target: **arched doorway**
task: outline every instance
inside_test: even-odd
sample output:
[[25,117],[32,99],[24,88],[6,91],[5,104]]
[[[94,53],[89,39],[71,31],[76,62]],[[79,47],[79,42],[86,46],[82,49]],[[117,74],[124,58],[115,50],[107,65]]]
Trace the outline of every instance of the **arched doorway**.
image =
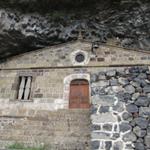
[[89,84],[87,80],[83,79],[74,79],[76,80],[72,80],[70,84],[70,88],[69,101],[69,108],[81,108],[83,109],[88,108],[90,107],[89,92]]

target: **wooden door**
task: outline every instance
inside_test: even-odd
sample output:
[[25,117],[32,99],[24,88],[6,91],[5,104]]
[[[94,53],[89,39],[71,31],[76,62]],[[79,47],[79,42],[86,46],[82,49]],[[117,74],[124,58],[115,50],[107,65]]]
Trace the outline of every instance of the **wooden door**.
[[69,108],[88,108],[90,107],[89,96],[89,85],[88,81],[84,80],[73,80],[70,85],[70,89],[69,104]]

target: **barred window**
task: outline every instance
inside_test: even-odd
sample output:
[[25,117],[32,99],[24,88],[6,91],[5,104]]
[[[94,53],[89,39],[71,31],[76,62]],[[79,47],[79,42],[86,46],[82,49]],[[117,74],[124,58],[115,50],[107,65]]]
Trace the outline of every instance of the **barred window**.
[[31,91],[31,87],[32,77],[30,76],[23,76],[19,77],[19,83],[18,98],[20,100],[29,100]]

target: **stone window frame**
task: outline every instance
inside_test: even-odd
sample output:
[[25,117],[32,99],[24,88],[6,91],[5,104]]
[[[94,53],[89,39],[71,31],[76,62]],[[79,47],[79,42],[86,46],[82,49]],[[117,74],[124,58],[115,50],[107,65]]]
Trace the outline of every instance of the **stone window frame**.
[[91,90],[90,86],[91,88],[90,83],[90,74],[86,73],[78,73],[76,74],[71,74],[65,77],[64,80],[64,86],[63,95],[63,99],[66,105],[66,108],[69,109],[69,101],[70,87],[71,81],[78,79],[83,79],[88,81],[89,85],[89,99],[90,105],[92,101],[91,100]]
[[[70,56],[71,61],[74,67],[75,66],[83,66],[88,64],[90,60],[90,58],[88,52],[81,50],[77,50],[73,52],[72,52]],[[80,54],[84,55],[84,59],[85,57],[84,61],[80,62],[76,61],[76,57],[79,53]]]
[[[35,75],[34,77],[33,73],[29,72],[22,72],[18,73],[18,74],[16,78],[17,78],[16,83],[17,81],[17,86],[15,100],[21,102],[33,102],[33,93],[34,89]],[[30,94],[29,99],[18,99],[19,86],[20,82],[19,80],[21,79],[19,78],[23,76],[26,77],[31,77],[32,79],[31,78],[32,82],[31,80]]]
[[20,76],[19,79],[19,87],[17,93],[18,91],[17,98],[18,100],[23,101],[28,101],[30,99],[31,93],[32,80],[32,76]]

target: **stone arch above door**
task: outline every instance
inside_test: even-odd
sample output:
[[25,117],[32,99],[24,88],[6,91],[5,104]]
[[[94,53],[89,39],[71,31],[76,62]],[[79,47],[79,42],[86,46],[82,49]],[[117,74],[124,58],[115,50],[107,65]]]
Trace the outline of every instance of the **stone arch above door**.
[[[67,106],[68,109],[69,107],[69,100],[70,86],[71,81],[78,79],[83,79],[88,81],[89,83],[89,88],[90,86],[90,74],[85,74],[81,73],[83,74],[80,73],[78,74],[72,74],[66,77],[65,76],[64,83],[64,89],[63,98]],[[89,89],[89,98],[90,96],[90,87]]]

